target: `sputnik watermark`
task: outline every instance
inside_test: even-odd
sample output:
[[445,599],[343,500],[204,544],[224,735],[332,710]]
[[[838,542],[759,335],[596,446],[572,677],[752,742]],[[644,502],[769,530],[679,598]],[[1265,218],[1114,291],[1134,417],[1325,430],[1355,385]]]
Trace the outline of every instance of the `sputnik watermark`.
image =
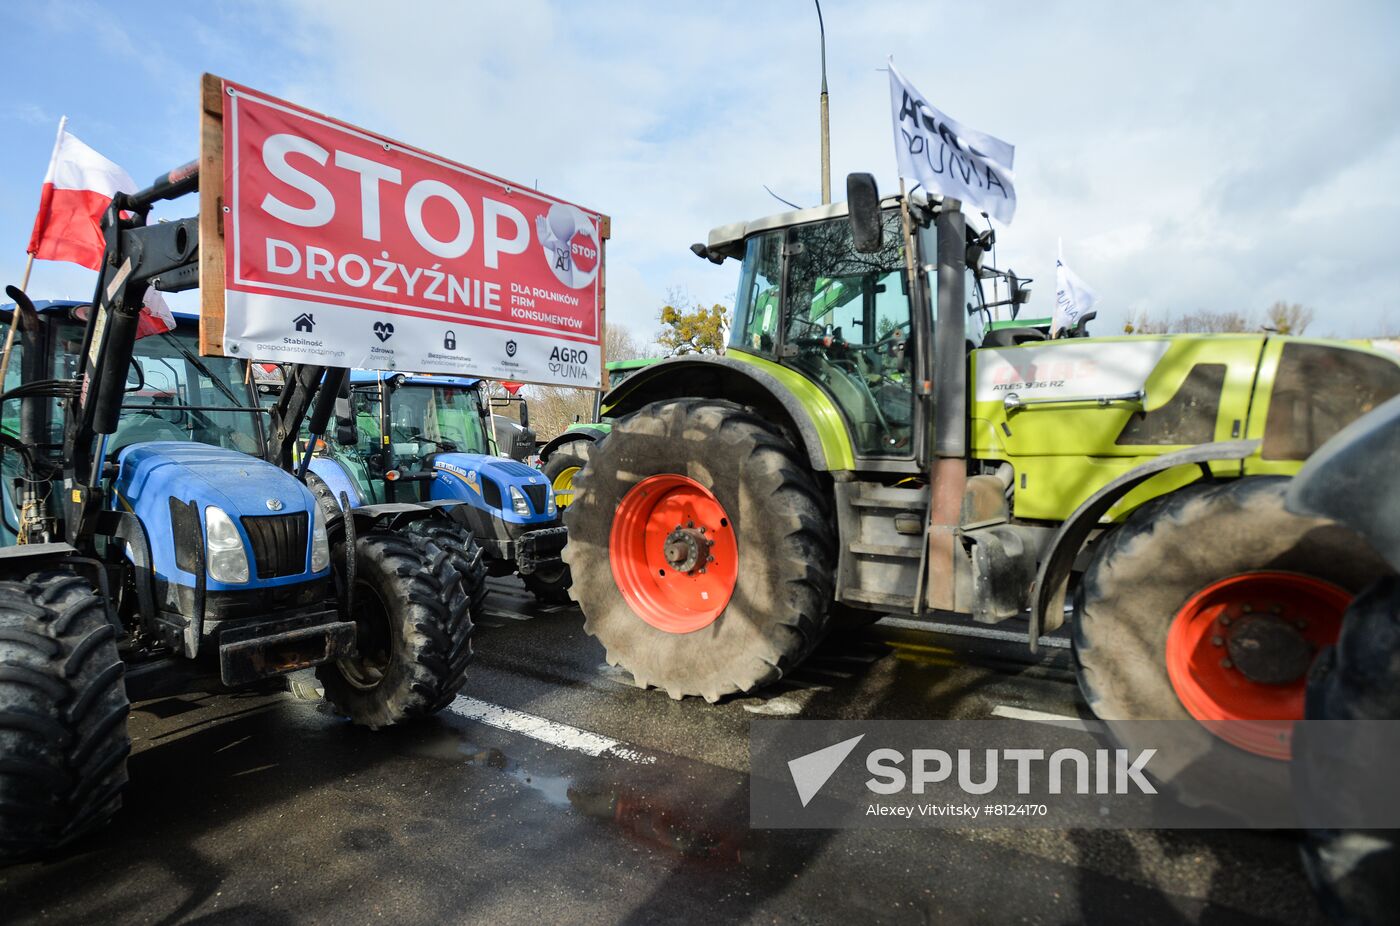
[[1292,730],[1293,762],[1268,761],[1233,744],[1240,740],[1186,721],[1144,721],[1057,725],[993,719],[973,721],[833,721],[757,720],[751,723],[751,822],[758,827],[830,828],[834,827],[989,826],[1161,828],[1195,827],[1400,826],[1400,797],[1381,771],[1400,765],[1400,722],[1299,722]]

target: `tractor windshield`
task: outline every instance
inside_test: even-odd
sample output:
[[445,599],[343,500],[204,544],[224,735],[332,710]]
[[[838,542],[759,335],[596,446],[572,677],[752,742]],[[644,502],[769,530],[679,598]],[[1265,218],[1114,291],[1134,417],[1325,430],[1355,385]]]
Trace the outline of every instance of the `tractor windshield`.
[[403,468],[412,468],[433,452],[456,452],[490,454],[490,450],[477,392],[474,387],[445,386],[408,383],[392,391],[387,436],[381,432],[382,417],[379,386],[357,387],[354,391],[354,404],[362,446],[374,448],[386,443],[391,446],[397,465]]
[[[244,362],[230,358],[198,356],[198,328],[183,324],[174,331],[142,337],[135,342],[118,428],[106,444],[109,455],[133,443],[160,440],[199,441],[253,454],[261,452],[261,412],[256,408],[244,379]],[[75,374],[77,354],[81,344],[85,325],[80,317],[66,313],[42,314],[42,322],[49,327],[52,356],[46,365],[52,378],[71,379]],[[16,340],[5,387],[17,386],[23,348]],[[50,417],[50,442],[62,442],[62,411],[53,406]],[[5,420],[6,430],[14,430],[13,411]]]

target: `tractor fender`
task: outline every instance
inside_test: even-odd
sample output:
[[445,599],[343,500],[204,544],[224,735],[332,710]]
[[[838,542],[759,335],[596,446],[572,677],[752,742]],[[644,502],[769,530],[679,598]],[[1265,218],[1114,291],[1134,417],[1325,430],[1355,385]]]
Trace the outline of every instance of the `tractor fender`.
[[1369,413],[1354,421],[1314,452],[1290,484],[1285,504],[1293,513],[1325,517],[1340,522],[1360,535],[1395,569],[1400,570],[1400,481],[1393,478],[1395,461],[1400,458],[1400,395],[1390,399]]
[[322,480],[332,491],[338,500],[343,496],[349,500],[351,506],[356,508],[362,506],[366,500],[361,498],[354,481],[345,470],[343,466],[333,459],[321,456],[313,456],[308,466],[309,471]]
[[357,536],[375,529],[380,529],[396,532],[405,528],[408,524],[429,518],[442,518],[456,522],[451,512],[459,503],[435,500],[426,502],[399,503],[393,502],[354,506],[349,513]]
[[1105,514],[1128,493],[1152,477],[1177,466],[1194,465],[1201,467],[1203,476],[1210,477],[1210,462],[1242,460],[1254,453],[1260,444],[1259,440],[1240,440],[1204,444],[1160,456],[1125,473],[1099,489],[1062,523],[1045,551],[1032,590],[1032,603],[1029,627],[1030,651],[1037,652],[1040,634],[1059,629],[1064,620],[1063,609],[1067,585],[1075,562],[1084,544]]
[[828,470],[835,461],[829,461],[820,433],[808,410],[776,377],[754,364],[714,355],[693,355],[668,359],[637,371],[603,397],[602,406],[605,416],[618,417],[630,414],[655,401],[680,398],[711,398],[728,400],[752,407],[799,441],[813,470]]
[[538,453],[542,462],[547,460],[557,450],[564,445],[578,441],[585,441],[591,443],[595,443],[606,437],[608,432],[600,428],[590,426],[574,428],[558,435],[545,444]]

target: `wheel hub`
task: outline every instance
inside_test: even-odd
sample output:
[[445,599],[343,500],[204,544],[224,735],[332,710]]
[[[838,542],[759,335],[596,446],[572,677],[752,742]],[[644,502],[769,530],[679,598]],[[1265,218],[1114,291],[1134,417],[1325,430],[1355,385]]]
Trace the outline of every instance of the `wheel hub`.
[[1166,670],[1174,691],[1186,711],[1219,738],[1255,754],[1278,759],[1290,758],[1292,724],[1303,717],[1307,672],[1317,651],[1336,642],[1351,595],[1347,591],[1311,575],[1263,571],[1228,576],[1205,587],[1181,606],[1168,629],[1165,651]]
[[706,528],[702,526],[697,528],[692,520],[683,527],[679,525],[665,538],[663,554],[666,561],[674,571],[690,574],[694,574],[697,569],[704,570],[707,563],[712,560],[709,552],[714,542],[706,536]]
[[609,537],[611,569],[619,592],[637,617],[659,630],[671,633],[691,633],[707,627],[724,613],[738,580],[738,549],[734,528],[724,507],[709,487],[685,475],[665,473],[648,477],[629,490],[617,507]]
[[1306,673],[1314,655],[1313,649],[1296,626],[1278,614],[1247,616],[1233,622],[1225,630],[1225,647],[1234,668],[1252,681],[1266,685],[1287,685],[1299,679]]

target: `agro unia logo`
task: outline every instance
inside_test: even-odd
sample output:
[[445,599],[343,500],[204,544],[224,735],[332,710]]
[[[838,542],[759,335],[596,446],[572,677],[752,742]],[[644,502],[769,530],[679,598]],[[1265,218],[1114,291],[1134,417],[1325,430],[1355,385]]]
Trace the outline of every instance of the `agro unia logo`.
[[551,205],[547,216],[536,217],[536,231],[546,259],[553,273],[562,284],[573,289],[580,289],[592,283],[597,274],[599,265],[599,241],[593,223],[583,211],[567,204],[558,203]]

